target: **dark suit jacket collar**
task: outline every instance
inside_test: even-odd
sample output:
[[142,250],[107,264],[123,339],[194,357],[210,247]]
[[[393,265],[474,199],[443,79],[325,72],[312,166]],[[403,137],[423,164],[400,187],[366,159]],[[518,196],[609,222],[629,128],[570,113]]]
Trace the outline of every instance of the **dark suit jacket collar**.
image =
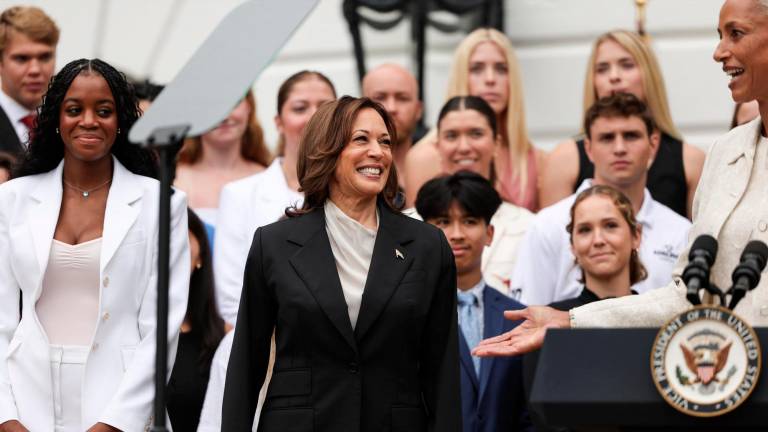
[[5,151],[17,156],[21,154],[24,150],[24,149],[11,120],[8,116],[4,109],[0,106],[0,151]]
[[[501,334],[504,330],[505,320],[503,313],[506,308],[503,302],[503,295],[492,287],[486,285],[483,293],[484,309],[484,326],[483,337],[487,338]],[[493,357],[486,357],[481,360],[480,379],[480,388],[478,400],[482,400],[483,395],[490,379],[495,362]]]
[[406,247],[416,234],[407,228],[410,221],[392,211],[379,200],[379,225],[368,275],[365,286],[356,327],[353,331],[331,248],[325,228],[325,216],[323,208],[317,208],[306,214],[298,217],[290,235],[288,241],[302,247],[289,261],[313,294],[317,302],[349,345],[356,351],[358,342],[362,340],[383,310],[413,261]]

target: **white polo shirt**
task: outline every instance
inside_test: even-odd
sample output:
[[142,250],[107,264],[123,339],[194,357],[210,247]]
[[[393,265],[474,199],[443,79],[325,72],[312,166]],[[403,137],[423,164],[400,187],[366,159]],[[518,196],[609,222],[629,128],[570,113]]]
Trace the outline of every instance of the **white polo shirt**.
[[[576,193],[541,211],[535,216],[521,244],[511,283],[511,294],[527,305],[544,305],[578,296],[584,285],[580,282],[581,270],[575,263],[566,226],[570,221],[570,210],[578,194],[592,185],[591,180],[585,180],[580,186]],[[643,229],[639,256],[648,272],[648,278],[631,287],[637,292],[641,293],[669,284],[677,258],[687,245],[690,221],[653,199],[646,188],[643,203],[636,217]]]

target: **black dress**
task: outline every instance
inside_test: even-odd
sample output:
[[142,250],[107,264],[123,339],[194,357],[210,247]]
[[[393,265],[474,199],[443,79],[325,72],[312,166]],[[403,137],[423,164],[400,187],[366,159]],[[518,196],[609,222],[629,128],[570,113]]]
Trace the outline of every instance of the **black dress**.
[[[648,172],[647,183],[647,188],[654,199],[687,219],[687,198],[688,194],[683,157],[683,142],[663,133],[656,156]],[[579,157],[579,172],[577,180],[574,186],[574,193],[583,181],[594,177],[594,166],[586,154],[584,139],[576,141]]]
[[173,432],[193,432],[197,430],[198,425],[208,383],[210,371],[210,366],[203,368],[199,359],[202,345],[200,338],[196,333],[190,332],[180,334],[177,354],[167,391],[167,409]]

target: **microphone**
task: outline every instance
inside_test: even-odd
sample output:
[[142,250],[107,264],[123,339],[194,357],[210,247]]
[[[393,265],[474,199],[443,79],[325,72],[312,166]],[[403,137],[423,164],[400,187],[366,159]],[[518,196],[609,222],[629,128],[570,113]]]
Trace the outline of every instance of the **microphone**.
[[714,237],[705,234],[696,238],[691,247],[688,257],[689,261],[684,270],[682,278],[686,285],[687,289],[686,297],[694,306],[700,304],[699,289],[709,289],[709,278],[710,268],[713,264],[717,254],[718,246],[717,241]]
[[732,274],[732,280],[734,284],[731,290],[731,300],[729,305],[729,309],[733,310],[740,300],[746,295],[747,291],[754,289],[759,282],[762,272],[765,267],[768,260],[768,246],[760,240],[753,240],[747,244],[740,258],[740,262],[735,268]]

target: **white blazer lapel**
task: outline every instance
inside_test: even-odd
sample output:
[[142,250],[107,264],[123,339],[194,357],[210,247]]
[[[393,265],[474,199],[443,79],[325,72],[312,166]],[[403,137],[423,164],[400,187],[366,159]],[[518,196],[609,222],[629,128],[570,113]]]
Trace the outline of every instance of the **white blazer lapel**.
[[[31,199],[37,203],[29,208],[27,224],[32,237],[39,271],[35,284],[35,290],[38,291],[49,260],[50,249],[60,211],[62,196],[62,184],[63,160],[56,168],[40,177],[39,181],[30,194]],[[34,298],[38,298],[36,293]]]
[[746,192],[751,177],[757,141],[759,137],[761,124],[758,119],[742,127],[733,134],[729,134],[727,139],[718,145],[723,145],[727,149],[724,155],[725,168],[722,172],[718,173],[718,177],[715,181],[723,186],[710,188],[707,192],[709,194],[708,199],[712,206],[706,209],[715,217],[703,218],[709,223],[704,227],[702,232],[711,234],[717,237],[725,221],[730,215]]
[[112,258],[128,232],[133,225],[139,213],[139,209],[131,205],[143,196],[142,190],[137,184],[132,174],[113,157],[114,167],[113,178],[107,200],[103,229],[100,265],[101,273]]

